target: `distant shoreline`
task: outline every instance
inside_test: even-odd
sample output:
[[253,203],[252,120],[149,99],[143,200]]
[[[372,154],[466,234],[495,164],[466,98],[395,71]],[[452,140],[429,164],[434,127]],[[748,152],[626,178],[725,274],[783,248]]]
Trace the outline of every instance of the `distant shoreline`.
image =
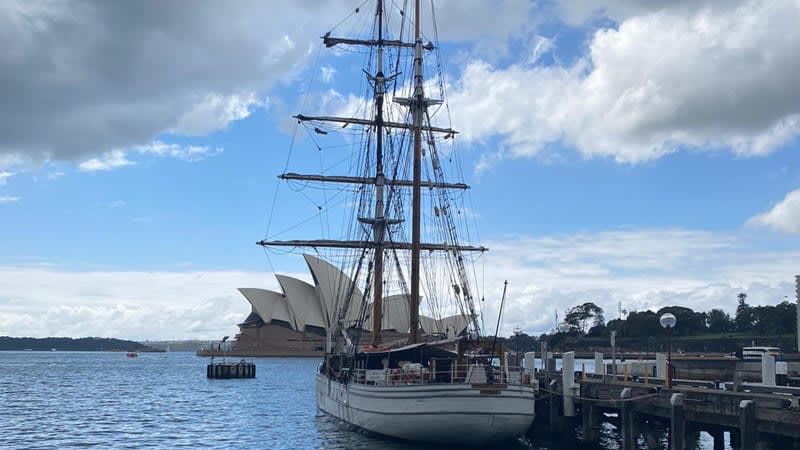
[[151,347],[135,341],[110,338],[87,337],[83,338],[51,337],[42,338],[0,336],[0,351],[90,351],[113,352],[161,352],[165,350]]

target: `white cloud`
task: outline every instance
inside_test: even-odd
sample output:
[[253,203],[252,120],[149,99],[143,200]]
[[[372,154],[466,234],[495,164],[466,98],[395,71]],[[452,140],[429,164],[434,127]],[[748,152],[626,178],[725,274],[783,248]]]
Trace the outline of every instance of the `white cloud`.
[[734,8],[742,4],[744,0],[563,0],[558,3],[558,7],[561,18],[571,25],[582,25],[589,21],[605,18],[621,21],[633,16],[666,10],[693,11],[707,7],[722,8]]
[[552,329],[554,309],[562,318],[566,308],[591,300],[605,309],[607,319],[616,318],[619,301],[628,310],[656,309],[670,305],[688,306],[700,312],[720,307],[732,314],[735,310],[737,292],[747,292],[752,304],[775,304],[792,295],[794,275],[797,270],[796,260],[800,257],[800,247],[791,246],[781,251],[758,250],[752,246],[757,237],[742,234],[673,229],[661,230],[630,230],[529,237],[522,236],[486,243],[491,251],[484,256],[485,284],[484,320],[493,330],[503,281],[509,280],[507,308],[502,329],[507,335],[515,325],[530,333],[540,333]]
[[25,159],[18,154],[4,154],[0,150],[0,169],[5,169],[21,165],[25,163]]
[[[443,0],[434,3],[439,35],[440,39],[448,40],[484,42],[490,40],[503,40],[523,34],[535,25],[532,15],[536,6],[534,2],[529,0],[506,0],[501,2],[477,0]],[[432,19],[428,16],[431,2],[422,2],[424,16],[422,22],[425,27],[429,27]],[[433,31],[425,28],[428,40],[433,38]]]
[[800,234],[800,188],[787,194],[783,200],[775,205],[770,209],[749,219],[747,223],[750,225],[759,225],[768,227],[786,233]]
[[721,6],[712,2],[701,8],[660,9],[624,18],[616,29],[597,30],[589,45],[589,53],[572,66],[533,66],[518,64],[499,69],[479,60],[468,64],[450,96],[455,124],[467,140],[484,141],[498,135],[502,140],[502,155],[514,157],[538,155],[550,144],[563,143],[578,150],[585,157],[609,157],[624,163],[636,163],[655,159],[681,149],[702,151],[727,149],[742,157],[769,154],[800,134],[800,90],[795,89],[795,75],[800,69],[800,28],[800,3],[790,1],[750,2]]
[[345,0],[320,3],[304,1],[276,5],[248,0],[229,5],[200,0],[190,9],[160,2],[141,5],[118,3],[70,1],[61,3],[33,3],[21,0],[0,3],[0,42],[6,44],[0,63],[0,72],[5,74],[0,93],[4,100],[0,106],[0,160],[10,155],[19,160],[38,162],[49,160],[91,160],[108,151],[144,145],[165,132],[193,135],[211,133],[265,105],[262,95],[276,82],[291,79],[308,56],[308,47],[319,42],[319,35],[352,9]]
[[[347,33],[371,19],[373,11],[363,6],[357,15],[352,0],[283,2],[279,4],[250,0],[227,4],[206,0],[195,1],[190,11],[181,6],[161,2],[138,4],[73,0],[60,3],[13,0],[0,3],[0,41],[6,44],[0,59],[0,70],[5,80],[0,86],[0,116],[7,120],[0,121],[0,167],[7,158],[34,164],[49,160],[83,161],[101,157],[102,153],[144,145],[163,134],[204,135],[219,130],[267,105],[264,99],[274,84],[290,81],[306,63],[321,34],[339,24],[335,32]],[[524,0],[498,2],[489,0],[449,0],[439,6],[438,35],[443,40],[504,41],[531,28],[532,1]],[[425,39],[434,39],[434,31],[427,26]],[[424,24],[431,24],[426,4]]]
[[79,164],[79,170],[91,172],[94,171],[109,171],[123,167],[136,164],[135,162],[128,159],[129,153],[134,152],[140,154],[174,158],[189,162],[197,162],[207,158],[220,154],[225,150],[220,147],[212,148],[205,146],[195,146],[191,145],[185,146],[173,143],[169,144],[157,140],[147,145],[139,146],[133,148],[129,151],[117,150],[113,150],[104,154],[100,157],[87,160]]
[[188,111],[179,118],[177,124],[171,131],[178,134],[189,135],[204,135],[220,129],[224,129],[229,123],[248,117],[255,108],[267,106],[266,100],[260,100],[255,92],[225,96],[214,93],[208,94]]
[[0,186],[2,186],[6,184],[8,179],[16,174],[11,172],[5,171],[0,171]]
[[108,171],[135,164],[126,158],[125,152],[118,150],[113,150],[105,153],[98,158],[94,158],[84,161],[79,164],[79,170],[87,172],[104,171]]
[[334,67],[327,65],[320,67],[321,73],[322,81],[327,84],[327,83],[331,83],[336,72],[336,70]]
[[170,157],[179,159],[190,162],[197,162],[209,157],[217,155],[224,151],[221,147],[212,148],[205,146],[183,146],[176,144],[169,144],[159,141],[155,141],[149,145],[136,147],[134,150],[141,154],[151,154],[163,157]]
[[4,195],[0,195],[0,204],[4,204],[15,203],[22,199],[18,196]]
[[535,36],[532,45],[532,50],[529,58],[527,62],[529,64],[534,64],[539,61],[542,56],[553,50],[554,46],[554,41],[550,39],[543,36]]
[[250,307],[246,300],[236,291],[236,287],[249,286],[280,289],[273,277],[261,272],[148,272],[123,271],[73,272],[37,267],[0,267],[0,335],[29,336],[105,336],[137,339],[156,338],[216,338],[236,332],[236,325],[248,314]]
[[[502,332],[507,335],[517,325],[530,334],[551,329],[554,308],[563,317],[564,310],[578,303],[592,300],[605,309],[608,318],[615,318],[619,301],[624,308],[640,310],[678,304],[700,311],[722,308],[731,313],[736,309],[736,293],[746,291],[752,304],[776,304],[792,293],[800,247],[791,246],[779,251],[753,249],[754,236],[693,230],[668,229],[664,230],[629,230],[534,237],[525,236],[511,237],[486,243],[492,250],[484,256],[484,270],[478,265],[478,273],[484,273],[486,291],[482,309],[484,324],[493,330],[504,279],[510,282]],[[0,267],[0,335],[59,335],[78,336],[95,335],[134,338],[214,338],[235,332],[235,325],[246,316],[250,306],[236,291],[236,287],[260,287],[280,289],[271,273],[225,271],[203,272],[142,272],[120,271],[72,272],[50,267]],[[310,281],[308,273],[290,274]]]

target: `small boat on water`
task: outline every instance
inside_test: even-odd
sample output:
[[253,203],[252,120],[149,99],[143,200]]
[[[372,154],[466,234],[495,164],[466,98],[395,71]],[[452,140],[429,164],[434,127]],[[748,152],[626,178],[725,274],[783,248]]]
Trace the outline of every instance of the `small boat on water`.
[[136,358],[138,357],[138,353],[136,352],[129,352],[125,355],[129,358]]

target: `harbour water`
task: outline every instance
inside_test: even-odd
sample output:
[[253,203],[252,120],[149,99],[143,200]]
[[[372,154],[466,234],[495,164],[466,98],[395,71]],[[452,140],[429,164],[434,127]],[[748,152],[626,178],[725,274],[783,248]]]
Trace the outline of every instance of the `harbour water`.
[[[125,353],[89,352],[0,352],[0,449],[124,448],[199,448],[286,449],[423,449],[428,447],[385,439],[349,428],[342,423],[316,411],[312,379],[319,361],[315,358],[256,358],[257,379],[207,380],[205,367],[209,359],[185,353],[140,354],[138,358],[126,358]],[[574,440],[555,445],[545,433],[536,433],[504,448],[556,450],[574,448]],[[618,449],[617,433],[612,426],[603,426],[598,449]]]

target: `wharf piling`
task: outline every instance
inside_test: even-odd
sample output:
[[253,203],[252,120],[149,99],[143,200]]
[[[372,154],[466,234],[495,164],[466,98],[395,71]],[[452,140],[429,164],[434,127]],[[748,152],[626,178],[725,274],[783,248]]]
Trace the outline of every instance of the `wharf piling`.
[[236,363],[224,362],[212,362],[207,365],[207,378],[212,379],[226,379],[249,378],[256,378],[256,367],[254,363],[250,362],[241,361]]

